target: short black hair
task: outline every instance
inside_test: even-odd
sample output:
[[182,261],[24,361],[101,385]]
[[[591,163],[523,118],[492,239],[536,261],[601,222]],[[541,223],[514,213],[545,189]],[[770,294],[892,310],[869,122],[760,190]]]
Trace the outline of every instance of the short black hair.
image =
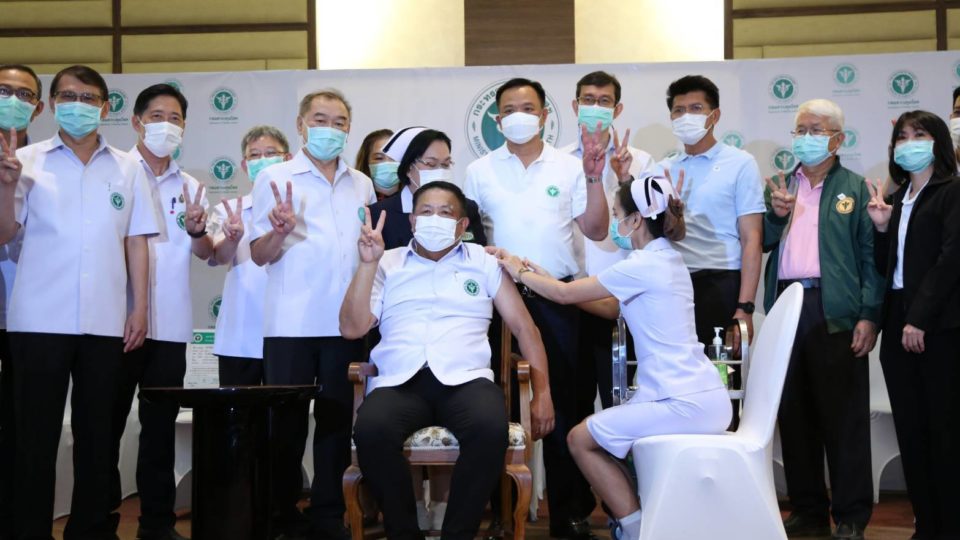
[[923,110],[916,110],[903,113],[898,119],[893,128],[889,150],[888,172],[893,182],[897,185],[901,185],[909,180],[911,174],[898,165],[894,159],[894,153],[900,131],[907,125],[924,130],[933,137],[934,170],[933,177],[938,178],[948,178],[956,175],[957,167],[957,161],[949,128],[945,122],[937,115]]
[[42,98],[42,83],[34,70],[28,66],[21,64],[4,64],[0,66],[0,71],[5,71],[9,70],[16,71],[21,71],[30,75],[33,79],[37,87],[36,93],[38,98]]
[[953,101],[951,104],[951,109],[956,103],[959,96],[960,98],[960,86],[957,87],[953,89]]
[[513,78],[502,84],[496,91],[496,102],[499,110],[501,97],[505,91],[515,88],[518,88],[528,86],[534,89],[539,98],[541,103],[541,107],[546,107],[546,94],[542,85],[538,82],[523,78]]
[[134,105],[133,112],[134,116],[141,116],[147,109],[152,101],[156,98],[162,96],[169,96],[175,98],[178,102],[181,108],[181,113],[184,120],[187,118],[187,100],[183,94],[175,87],[169,84],[163,83],[155,84],[141,91],[137,97]]
[[460,206],[460,210],[459,217],[466,217],[467,213],[467,198],[461,189],[455,184],[445,181],[435,181],[420,187],[413,195],[413,200],[412,204],[415,211],[418,202],[423,194],[430,190],[439,189],[453,194],[457,200]]
[[409,168],[413,165],[414,161],[422,157],[431,144],[436,141],[443,141],[448,147],[452,149],[451,139],[444,133],[440,131],[431,129],[426,129],[413,137],[399,163],[397,174],[401,186],[406,186],[410,182],[408,174]]
[[57,91],[60,80],[63,76],[71,76],[88,85],[95,86],[100,90],[102,100],[106,101],[109,97],[109,92],[107,84],[102,75],[92,68],[84,65],[73,65],[59,71],[53,78],[49,91],[50,98],[54,98]]
[[668,109],[672,110],[674,98],[679,95],[682,95],[697,91],[703,91],[706,97],[707,102],[713,110],[719,108],[720,104],[719,91],[717,86],[709,79],[701,75],[688,75],[674,81],[669,85],[666,98]]
[[615,103],[619,103],[621,99],[621,84],[615,76],[604,71],[594,71],[584,76],[577,82],[576,89],[576,96],[579,100],[582,86],[589,86],[603,87],[613,85],[615,90]]

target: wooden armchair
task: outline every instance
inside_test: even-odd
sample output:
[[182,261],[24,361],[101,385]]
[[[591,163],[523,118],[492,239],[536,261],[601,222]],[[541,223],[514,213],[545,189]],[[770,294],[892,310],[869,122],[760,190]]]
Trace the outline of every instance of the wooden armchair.
[[[519,540],[523,540],[532,492],[531,473],[527,465],[532,449],[530,406],[532,391],[529,364],[518,355],[511,352],[511,333],[504,322],[502,328],[500,383],[505,395],[507,418],[511,418],[511,373],[516,370],[519,387],[520,424],[511,423],[509,430],[509,441],[505,459],[504,476],[501,486],[501,517],[504,529],[503,533]],[[404,453],[411,466],[452,467],[459,457],[459,446],[453,434],[441,427],[427,427],[412,434],[404,444]],[[343,489],[351,533],[353,540],[361,540],[386,536],[381,526],[365,530],[359,492],[362,476],[354,446],[352,450],[352,460],[343,477]],[[356,420],[357,411],[365,396],[367,379],[377,375],[376,366],[368,363],[352,363],[349,368],[349,376],[354,385],[354,425]],[[510,510],[511,492],[507,476],[516,486],[518,495],[515,508]],[[426,536],[439,536],[440,530],[423,531]],[[507,529],[512,521],[512,531]]]

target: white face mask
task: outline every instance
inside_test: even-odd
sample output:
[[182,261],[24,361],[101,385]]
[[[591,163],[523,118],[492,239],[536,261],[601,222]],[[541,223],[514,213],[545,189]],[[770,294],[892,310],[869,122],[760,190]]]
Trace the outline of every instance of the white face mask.
[[539,134],[540,128],[540,117],[536,115],[520,112],[516,112],[501,118],[501,130],[507,139],[515,144],[522,144],[527,142]]
[[143,124],[144,130],[143,140],[144,144],[155,156],[163,158],[171,155],[182,142],[182,137],[183,129],[169,122],[158,122]]
[[709,115],[687,113],[672,121],[672,130],[674,135],[685,145],[694,145],[701,141],[706,135],[708,130],[705,126],[707,119]]
[[448,169],[438,168],[439,169],[422,170],[418,170],[420,180],[419,181],[419,188],[431,182],[442,181],[452,182],[453,178],[453,173],[452,169]]
[[960,118],[951,118],[950,121],[950,125],[949,125],[954,147],[960,147]]
[[439,252],[453,245],[456,241],[456,229],[458,220],[444,217],[435,214],[427,216],[417,216],[415,223],[414,238],[420,246],[428,251],[435,252]]

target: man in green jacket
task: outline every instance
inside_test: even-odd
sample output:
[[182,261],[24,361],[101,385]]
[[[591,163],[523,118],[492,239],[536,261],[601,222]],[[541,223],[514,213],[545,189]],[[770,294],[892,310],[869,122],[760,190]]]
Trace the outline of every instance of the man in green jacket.
[[[832,538],[861,539],[872,512],[872,481],[870,439],[868,354],[875,344],[884,287],[873,261],[873,226],[866,211],[869,195],[863,177],[843,167],[836,155],[844,140],[842,110],[831,101],[816,98],[799,106],[795,121],[793,152],[802,164],[790,174],[768,179],[763,237],[764,251],[770,253],[766,268],[764,305],[768,311],[781,291],[799,281],[805,289],[803,306],[780,405],[779,422],[787,489],[794,510],[784,523],[789,537],[831,535],[830,516],[837,525]],[[824,482],[823,455],[826,451],[832,495],[832,505]]]

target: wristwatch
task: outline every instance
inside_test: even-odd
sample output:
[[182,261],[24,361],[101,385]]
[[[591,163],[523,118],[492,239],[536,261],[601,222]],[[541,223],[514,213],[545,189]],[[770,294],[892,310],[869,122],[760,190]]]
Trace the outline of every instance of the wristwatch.
[[191,231],[186,231],[188,235],[189,236],[194,239],[198,239],[202,238],[207,235],[207,231],[205,226],[203,230],[196,233],[190,232]]
[[590,184],[600,183],[603,180],[599,177],[587,176],[586,179],[587,183]]
[[753,314],[755,311],[755,304],[752,302],[740,302],[737,304],[737,308],[744,311],[744,313],[749,314]]
[[521,267],[518,272],[516,283],[521,284],[522,284],[522,277],[523,273],[532,271],[532,269],[528,267]]

